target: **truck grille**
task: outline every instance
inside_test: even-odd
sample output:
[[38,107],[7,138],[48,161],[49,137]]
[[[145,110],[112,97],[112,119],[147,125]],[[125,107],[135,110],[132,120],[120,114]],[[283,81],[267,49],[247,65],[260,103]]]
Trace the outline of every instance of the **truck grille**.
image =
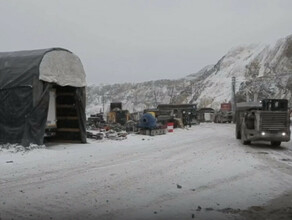
[[284,130],[288,127],[287,112],[261,112],[261,124],[262,130],[266,130],[275,131]]

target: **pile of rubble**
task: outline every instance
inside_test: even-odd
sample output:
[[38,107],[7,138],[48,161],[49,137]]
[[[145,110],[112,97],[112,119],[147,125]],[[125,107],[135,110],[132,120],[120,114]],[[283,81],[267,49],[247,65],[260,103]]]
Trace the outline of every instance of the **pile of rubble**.
[[95,130],[87,130],[87,137],[92,139],[101,140],[107,138],[107,139],[116,140],[123,140],[127,138],[128,133],[125,131],[121,131],[117,132],[117,131],[111,129],[109,130],[102,129],[99,129]]
[[118,140],[123,140],[127,138],[128,133],[126,127],[119,124],[120,123],[117,123],[113,124],[105,124],[101,127],[89,126],[87,129],[87,138],[89,138],[99,140],[105,139]]

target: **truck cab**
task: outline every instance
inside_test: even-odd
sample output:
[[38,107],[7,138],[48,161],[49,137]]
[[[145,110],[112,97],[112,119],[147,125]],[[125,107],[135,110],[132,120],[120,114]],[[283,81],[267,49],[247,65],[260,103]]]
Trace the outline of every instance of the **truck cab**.
[[284,99],[265,99],[260,103],[249,102],[247,103],[237,103],[235,118],[236,116],[236,129],[235,133],[237,139],[241,139],[242,143],[246,145],[251,143],[251,141],[270,141],[273,146],[280,146],[281,142],[286,142],[290,140],[290,119],[288,109],[288,100]]

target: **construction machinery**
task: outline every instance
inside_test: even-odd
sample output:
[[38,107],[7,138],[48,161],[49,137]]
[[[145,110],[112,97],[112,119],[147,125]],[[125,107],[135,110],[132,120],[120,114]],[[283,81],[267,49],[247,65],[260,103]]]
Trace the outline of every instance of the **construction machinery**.
[[280,146],[282,141],[286,142],[290,140],[290,119],[288,109],[288,100],[284,99],[264,99],[261,103],[249,102],[241,103],[237,103],[235,116],[236,122],[236,127],[235,134],[237,139],[241,139],[241,141],[244,145],[249,144],[253,141],[270,141],[273,146]]
[[[190,126],[195,124],[199,124],[199,122],[197,113],[197,104],[161,104],[157,106],[157,108],[161,114],[157,117],[158,121],[163,120],[166,118],[168,122],[180,121],[182,122],[184,126],[189,125]],[[175,123],[175,127],[176,125],[178,123]],[[164,114],[161,112],[165,112]],[[169,119],[167,119],[168,116]]]
[[103,128],[106,122],[105,121],[103,117],[104,113],[103,115],[103,112],[102,112],[95,114],[91,114],[89,118],[88,116],[88,125],[95,128]]
[[153,114],[149,113],[145,113],[141,118],[139,121],[138,128],[140,128],[140,134],[148,135],[152,136],[164,134],[166,133],[166,128],[162,127],[161,128],[158,124],[157,126],[157,120]]
[[128,120],[130,120],[130,114],[128,110],[123,110],[122,108],[122,104],[121,102],[117,102],[115,103],[111,103],[110,106],[110,111],[107,116],[107,122],[110,123],[118,123],[122,125],[125,125]]

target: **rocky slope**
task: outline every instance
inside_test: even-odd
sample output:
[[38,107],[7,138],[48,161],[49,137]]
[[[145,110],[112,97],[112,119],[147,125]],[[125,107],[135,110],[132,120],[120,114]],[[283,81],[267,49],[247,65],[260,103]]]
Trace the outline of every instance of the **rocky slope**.
[[160,103],[197,103],[201,107],[212,107],[217,109],[221,102],[225,102],[231,100],[231,81],[232,77],[236,77],[236,95],[237,101],[244,101],[246,98],[246,93],[252,99],[256,93],[259,99],[268,98],[287,98],[292,105],[292,102],[292,35],[279,40],[273,45],[255,45],[243,46],[232,49],[225,55],[214,65],[208,65],[198,72],[176,80],[160,80],[141,83],[127,83],[110,85],[92,86],[88,86],[88,101],[87,110],[88,114],[102,111],[103,105],[106,112],[110,102],[120,101],[124,103],[124,108],[133,111],[137,111],[147,108],[155,107]]

